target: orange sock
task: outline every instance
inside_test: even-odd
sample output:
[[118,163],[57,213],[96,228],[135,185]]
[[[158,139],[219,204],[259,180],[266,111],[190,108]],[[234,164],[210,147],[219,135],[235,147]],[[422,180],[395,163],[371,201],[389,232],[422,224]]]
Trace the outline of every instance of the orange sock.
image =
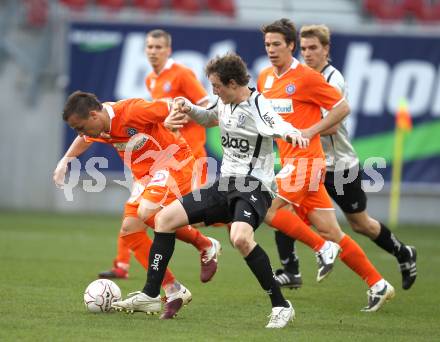
[[295,214],[285,209],[278,209],[270,225],[283,233],[288,236],[294,239],[298,240],[302,242],[311,248],[316,252],[325,244],[325,240],[315,232],[308,226]]
[[[118,237],[117,255],[115,259],[115,263],[117,267],[120,267],[128,269],[130,261],[130,251],[128,247],[126,245],[124,240],[120,234]],[[122,265],[118,265],[119,263],[124,264]]]
[[[134,253],[135,257],[142,266],[148,271],[148,260],[150,249],[152,244],[151,240],[144,230],[139,232],[137,232],[121,236],[124,241],[126,246]],[[167,268],[162,284],[162,286],[175,282],[175,278],[171,271]]]
[[369,287],[373,286],[376,283],[383,278],[370,261],[364,252],[358,244],[347,235],[345,235],[338,244],[339,244],[342,250],[340,254],[340,259],[351,269],[356,273],[367,283]]
[[198,230],[194,228],[189,225],[179,228],[176,232],[176,238],[187,243],[191,244],[195,247],[201,252],[206,249],[212,246],[211,241]]

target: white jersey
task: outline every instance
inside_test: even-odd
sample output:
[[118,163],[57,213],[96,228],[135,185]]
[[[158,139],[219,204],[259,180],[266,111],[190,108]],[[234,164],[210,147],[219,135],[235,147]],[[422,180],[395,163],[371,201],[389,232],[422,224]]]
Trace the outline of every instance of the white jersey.
[[193,106],[190,115],[193,119],[202,125],[209,126],[217,121],[220,128],[223,153],[221,172],[221,177],[250,175],[260,180],[267,189],[275,193],[276,187],[274,168],[273,138],[285,138],[288,134],[297,135],[301,133],[289,123],[283,120],[273,109],[270,102],[264,96],[251,88],[252,92],[248,99],[238,104],[224,104],[219,97],[215,104],[207,108]]
[[[346,124],[346,120],[342,120],[335,135],[321,136],[321,141],[326,157],[326,164],[327,170],[332,172],[335,171],[336,163],[338,163],[338,168],[347,169],[354,167],[360,162],[350,141]],[[346,87],[344,78],[340,72],[330,64],[327,64],[321,72],[327,82],[341,92],[341,93],[347,99]],[[328,112],[321,108],[322,116],[326,116]]]

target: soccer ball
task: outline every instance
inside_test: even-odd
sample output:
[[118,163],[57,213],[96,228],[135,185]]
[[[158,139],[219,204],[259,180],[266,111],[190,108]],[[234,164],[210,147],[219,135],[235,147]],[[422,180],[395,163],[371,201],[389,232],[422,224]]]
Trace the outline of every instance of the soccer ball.
[[106,279],[98,279],[89,284],[84,293],[84,303],[88,311],[93,313],[108,312],[111,310],[111,305],[112,303],[121,299],[121,293],[120,289],[117,284],[110,280]]

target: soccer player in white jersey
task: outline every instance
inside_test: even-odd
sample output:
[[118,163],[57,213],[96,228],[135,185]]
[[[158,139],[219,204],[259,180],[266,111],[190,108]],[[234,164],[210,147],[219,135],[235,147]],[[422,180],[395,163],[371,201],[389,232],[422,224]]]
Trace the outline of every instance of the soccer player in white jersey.
[[[416,279],[416,247],[404,245],[384,224],[369,216],[366,210],[367,198],[361,186],[362,172],[357,155],[349,139],[345,121],[320,134],[321,140],[326,156],[326,171],[325,186],[329,194],[342,210],[353,230],[368,237],[381,248],[395,256],[399,264],[402,277],[402,287],[406,290],[412,286]],[[344,78],[340,72],[330,64],[330,32],[327,26],[323,25],[302,26],[300,34],[301,53],[306,64],[323,75],[326,81],[347,97],[347,92]],[[284,261],[284,270],[277,270],[279,286],[287,286],[290,282],[297,281],[299,272],[298,267],[295,273],[288,271],[289,265],[298,266],[298,260],[295,254],[292,239],[277,231],[276,241],[281,259],[289,258],[288,262]],[[353,181],[343,184],[348,179],[354,179]],[[328,113],[322,109],[322,115],[324,116]]]
[[276,191],[274,168],[273,138],[281,138],[294,145],[307,148],[309,141],[301,136],[300,132],[274,112],[269,101],[255,90],[248,88],[249,77],[246,65],[238,55],[229,54],[215,58],[207,64],[206,73],[218,98],[215,104],[207,109],[194,105],[185,98],[175,98],[175,109],[165,121],[166,126],[171,129],[177,129],[187,122],[188,116],[203,126],[209,127],[219,125],[221,132],[221,140],[223,148],[223,156],[220,178],[212,186],[194,191],[164,208],[160,215],[156,217],[156,227],[154,240],[150,254],[150,265],[145,286],[139,295],[113,304],[115,308],[121,310],[131,310],[141,301],[145,311],[156,312],[161,310],[159,292],[164,272],[173,253],[176,229],[186,223],[198,223],[203,222],[207,225],[217,222],[231,223],[230,236],[231,243],[241,254],[263,289],[267,292],[272,304],[272,310],[267,328],[284,328],[294,317],[294,310],[291,303],[284,298],[279,287],[274,279],[269,259],[266,253],[254,240],[254,232],[263,221]]

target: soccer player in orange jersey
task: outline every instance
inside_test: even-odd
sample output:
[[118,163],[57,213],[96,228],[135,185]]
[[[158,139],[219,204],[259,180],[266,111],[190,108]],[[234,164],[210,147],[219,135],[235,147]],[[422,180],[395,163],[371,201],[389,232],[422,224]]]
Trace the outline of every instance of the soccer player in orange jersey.
[[[353,230],[368,237],[378,246],[396,258],[399,264],[402,278],[402,288],[407,290],[414,284],[417,275],[416,260],[417,254],[415,246],[409,246],[399,240],[397,236],[383,223],[370,216],[367,210],[367,197],[361,186],[361,182],[363,170],[360,166],[358,157],[350,141],[348,131],[344,121],[325,132],[321,133],[321,141],[326,157],[326,169],[325,186],[329,194],[342,210],[348,222]],[[344,76],[331,64],[330,55],[331,36],[329,28],[324,25],[309,25],[301,28],[300,37],[301,54],[304,58],[305,64],[323,75],[328,83],[345,95],[346,91]],[[282,257],[284,268],[294,264],[298,265],[293,246],[293,241],[287,236],[283,234],[277,234],[276,239],[279,253]],[[287,271],[281,279],[285,281],[290,277],[291,272]],[[321,111],[324,117],[327,111]]]
[[[145,44],[145,53],[153,70],[145,79],[145,84],[153,99],[171,101],[176,97],[181,96],[187,98],[192,102],[203,107],[208,104],[208,94],[194,74],[189,68],[177,63],[170,57],[172,52],[172,39],[170,34],[163,30],[157,29],[147,33]],[[205,128],[193,121],[191,121],[180,130],[180,132],[191,148],[198,168],[200,177],[197,177],[197,184],[200,185],[206,181],[207,167],[205,162],[207,154],[205,149],[206,135]],[[130,259],[130,252],[121,236],[118,236],[117,255],[113,263],[113,269],[99,273],[99,277],[104,278],[126,278],[128,274]]]
[[[266,223],[278,228],[291,225],[305,226],[304,220],[311,223],[325,239],[338,243],[341,248],[340,259],[364,280],[369,286],[367,306],[361,310],[369,312],[376,311],[389,299],[394,296],[394,289],[381,275],[372,264],[358,244],[342,231],[337,221],[332,203],[323,183],[325,172],[325,158],[320,140],[320,134],[341,121],[349,112],[349,105],[339,92],[325,81],[322,75],[310,68],[301,64],[292,55],[296,47],[296,30],[294,25],[289,19],[282,19],[262,27],[266,51],[272,65],[261,72],[258,81],[258,88],[272,103],[273,108],[287,121],[302,130],[303,136],[310,138],[310,146],[303,150],[290,146],[282,141],[277,140],[283,168],[277,176],[279,195],[274,201],[266,217]],[[282,207],[291,203],[299,216]],[[321,108],[328,110],[328,115],[321,119]]]
[[[55,184],[63,184],[67,165],[71,159],[80,155],[90,147],[93,142],[100,142],[112,145],[126,164],[131,170],[135,180],[136,191],[126,205],[120,232],[125,243],[134,253],[139,262],[148,270],[148,257],[151,241],[145,231],[146,225],[154,227],[154,216],[164,206],[191,191],[192,178],[194,169],[194,158],[190,149],[184,139],[178,138],[163,126],[163,121],[169,113],[169,104],[164,101],[149,102],[142,99],[128,99],[113,103],[101,103],[94,94],[77,91],[70,95],[64,108],[63,118],[79,135],[74,141],[58,165],[54,173]],[[202,262],[202,281],[209,280],[214,275],[217,265],[217,256],[221,246],[216,240],[204,237],[197,229],[186,226],[178,230],[177,237],[182,240],[191,243],[200,250],[204,250],[203,256],[210,259]],[[167,297],[166,308],[161,318],[172,318],[180,308],[191,300],[191,293],[182,285],[177,282],[171,272],[167,270],[167,275],[162,283]]]

